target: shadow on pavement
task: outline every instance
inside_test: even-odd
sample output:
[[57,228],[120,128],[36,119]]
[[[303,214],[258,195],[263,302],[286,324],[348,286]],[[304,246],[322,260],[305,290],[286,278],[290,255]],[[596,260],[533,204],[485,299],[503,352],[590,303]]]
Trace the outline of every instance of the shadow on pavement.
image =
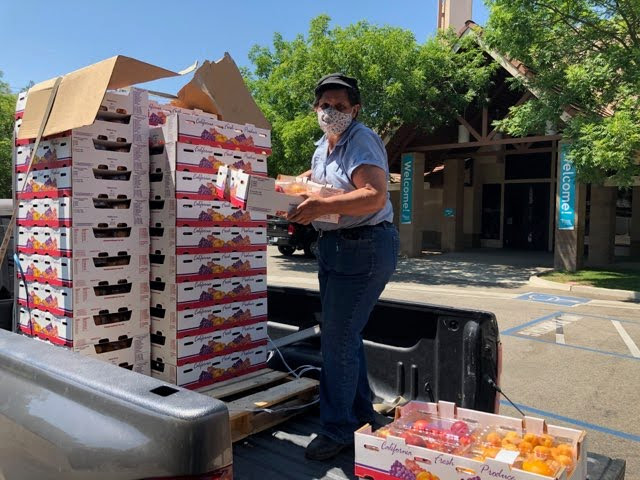
[[[520,288],[528,282],[529,277],[553,266],[553,254],[546,252],[516,251],[488,251],[483,249],[452,253],[426,252],[419,258],[399,258],[396,272],[390,282],[396,282],[426,285],[447,285],[475,287]],[[317,271],[317,261],[298,255],[284,257],[275,250],[269,249],[269,273],[288,275],[296,272],[314,275]]]

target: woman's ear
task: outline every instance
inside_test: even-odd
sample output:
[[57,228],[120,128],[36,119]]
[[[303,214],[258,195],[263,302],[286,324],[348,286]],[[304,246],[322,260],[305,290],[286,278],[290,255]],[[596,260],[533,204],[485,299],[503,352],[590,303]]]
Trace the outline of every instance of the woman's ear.
[[358,104],[354,106],[354,114],[353,118],[356,119],[358,116],[360,112],[361,105],[359,104]]

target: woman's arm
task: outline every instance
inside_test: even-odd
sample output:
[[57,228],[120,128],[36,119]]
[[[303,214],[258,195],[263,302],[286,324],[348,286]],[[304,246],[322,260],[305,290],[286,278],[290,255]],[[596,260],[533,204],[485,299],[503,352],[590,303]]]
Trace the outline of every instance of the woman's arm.
[[355,216],[371,214],[384,208],[387,200],[387,176],[384,170],[374,165],[365,164],[358,167],[353,173],[351,179],[356,189],[347,193],[324,198],[318,197],[310,197],[300,204],[295,211],[288,216],[289,220],[296,223],[307,224],[319,217],[326,214],[341,214]]
[[298,177],[305,178],[303,177],[310,178],[312,174],[312,170],[311,169],[298,175],[296,176]]

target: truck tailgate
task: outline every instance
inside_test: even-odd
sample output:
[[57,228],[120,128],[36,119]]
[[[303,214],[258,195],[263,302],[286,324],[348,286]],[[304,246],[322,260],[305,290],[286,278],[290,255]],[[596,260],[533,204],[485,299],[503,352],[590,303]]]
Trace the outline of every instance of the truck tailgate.
[[232,451],[227,409],[224,403],[198,393],[167,385],[163,382],[93,358],[87,357],[0,329],[0,478],[5,479],[94,480],[135,479],[201,474],[215,471],[232,463]]

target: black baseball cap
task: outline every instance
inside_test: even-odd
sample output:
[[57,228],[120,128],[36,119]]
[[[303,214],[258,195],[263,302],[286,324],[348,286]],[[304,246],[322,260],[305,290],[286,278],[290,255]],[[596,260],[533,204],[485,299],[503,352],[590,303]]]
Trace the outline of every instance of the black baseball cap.
[[315,89],[315,94],[317,95],[325,90],[330,89],[332,86],[337,87],[343,87],[348,89],[353,90],[359,94],[358,83],[356,79],[345,75],[342,73],[332,73],[322,77],[317,83]]

